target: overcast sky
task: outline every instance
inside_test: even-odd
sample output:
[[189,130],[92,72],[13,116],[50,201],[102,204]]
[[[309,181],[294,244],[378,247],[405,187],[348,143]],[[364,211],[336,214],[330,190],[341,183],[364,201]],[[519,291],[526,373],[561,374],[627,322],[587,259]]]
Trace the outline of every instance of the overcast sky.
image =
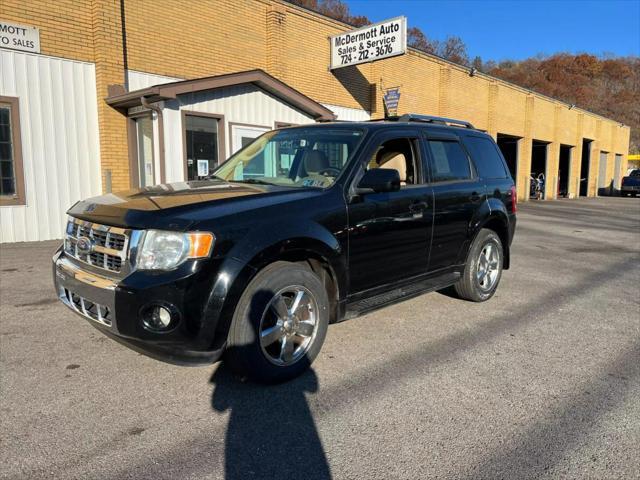
[[344,0],[349,4],[352,15],[365,15],[374,22],[401,15],[407,16],[409,26],[416,26],[422,29],[428,37],[443,39],[448,35],[457,35],[465,41],[471,58],[479,54],[484,60],[521,59],[541,53],[548,54],[563,51],[574,53],[585,52],[596,54],[611,53],[618,55],[640,55],[640,0],[583,1],[553,0],[530,1],[432,0]]

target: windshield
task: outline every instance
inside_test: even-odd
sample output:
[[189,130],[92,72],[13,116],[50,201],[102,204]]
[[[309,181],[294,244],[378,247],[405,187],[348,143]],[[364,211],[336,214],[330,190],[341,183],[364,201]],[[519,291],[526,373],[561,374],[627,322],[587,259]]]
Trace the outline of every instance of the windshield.
[[213,172],[213,176],[232,182],[261,183],[293,187],[311,187],[326,188],[333,184],[347,164],[364,136],[364,132],[360,130],[341,128],[293,128],[268,132],[261,136],[238,152]]

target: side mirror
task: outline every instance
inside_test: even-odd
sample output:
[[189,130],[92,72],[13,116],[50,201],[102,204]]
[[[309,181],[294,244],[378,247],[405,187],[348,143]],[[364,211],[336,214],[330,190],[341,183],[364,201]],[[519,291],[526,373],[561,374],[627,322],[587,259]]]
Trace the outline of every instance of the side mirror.
[[399,172],[394,169],[377,168],[373,169],[367,170],[361,179],[356,189],[356,194],[364,194],[373,192],[377,193],[398,191],[400,188],[400,181]]

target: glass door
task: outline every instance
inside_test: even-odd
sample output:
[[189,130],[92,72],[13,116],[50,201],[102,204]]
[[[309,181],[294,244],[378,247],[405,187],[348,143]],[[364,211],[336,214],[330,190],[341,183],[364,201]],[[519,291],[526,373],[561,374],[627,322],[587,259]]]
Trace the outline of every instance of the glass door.
[[155,184],[155,168],[153,150],[153,122],[150,116],[135,118],[136,128],[138,167],[138,175],[140,187],[150,186]]
[[195,180],[202,179],[210,174],[219,165],[219,137],[218,118],[210,116],[204,116],[192,114],[185,114],[185,134],[184,138],[186,143],[186,164],[187,180]]

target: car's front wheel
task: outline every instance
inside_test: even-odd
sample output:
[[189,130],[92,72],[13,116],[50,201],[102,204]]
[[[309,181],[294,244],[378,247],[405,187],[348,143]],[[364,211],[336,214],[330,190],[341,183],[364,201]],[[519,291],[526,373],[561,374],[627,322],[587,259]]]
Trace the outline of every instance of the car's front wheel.
[[300,264],[280,261],[266,267],[249,283],[236,307],[228,338],[225,360],[235,373],[263,383],[276,383],[296,377],[309,367],[319,352],[326,336],[329,317],[329,300],[323,284],[310,268]]
[[502,243],[497,233],[489,229],[482,229],[477,235],[472,244],[468,254],[466,266],[462,277],[455,286],[456,293],[462,298],[477,302],[485,301],[492,297],[496,290],[501,279],[503,263],[503,250]]

